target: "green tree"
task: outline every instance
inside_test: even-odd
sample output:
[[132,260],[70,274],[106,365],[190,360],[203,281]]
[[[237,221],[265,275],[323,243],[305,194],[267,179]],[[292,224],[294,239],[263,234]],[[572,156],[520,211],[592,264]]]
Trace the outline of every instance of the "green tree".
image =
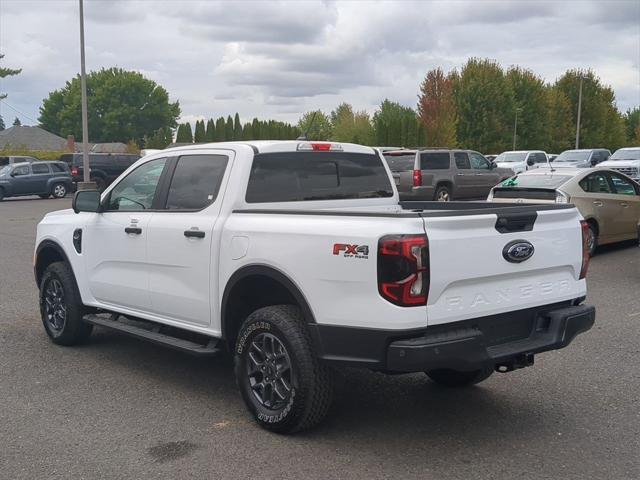
[[458,116],[457,129],[457,136],[458,144],[485,153],[501,152],[510,148],[512,141],[515,110],[515,103],[510,85],[500,65],[494,60],[471,58],[463,67],[459,75],[455,74],[454,91]]
[[[179,102],[170,103],[167,91],[155,82],[146,78],[141,73],[115,68],[111,68],[89,73],[87,77],[89,137],[91,141],[100,142],[139,140],[161,128],[174,127],[180,114]],[[78,138],[82,138],[80,77],[76,76],[61,89],[51,92],[41,107],[39,121],[43,128],[64,137],[71,134]]]
[[[6,78],[6,77],[18,75],[20,72],[21,74],[22,69],[13,69],[4,67],[0,67],[0,79]],[[1,100],[7,97],[7,94],[5,93],[0,92],[0,100]],[[0,59],[1,61],[3,57],[4,59],[4,54],[0,54]]]
[[413,147],[419,146],[420,132],[422,128],[414,110],[410,107],[406,107],[398,103],[386,99],[381,102],[380,106],[373,116],[373,122],[375,145],[380,146]]
[[253,132],[252,123],[248,122],[244,125],[242,132],[242,140],[254,140]]
[[518,109],[516,149],[539,149],[544,147],[548,137],[547,118],[549,114],[546,101],[547,93],[544,81],[530,70],[512,66],[506,73],[506,79],[514,98],[514,107]]
[[145,148],[150,149],[163,149],[167,147],[171,142],[167,142],[166,129],[158,129],[154,134],[147,138],[144,144]]
[[165,140],[164,142],[167,146],[173,143],[173,132],[171,128],[169,127],[165,127],[164,131],[165,135]]
[[364,111],[354,113],[352,106],[346,103],[341,103],[331,114],[332,133],[331,140],[341,142],[359,143],[369,145],[373,143],[373,129],[369,115]]
[[216,120],[215,129],[215,141],[217,142],[221,142],[225,141],[225,121],[224,117],[220,117]]
[[297,126],[302,135],[306,133],[309,140],[328,140],[332,135],[332,131],[330,118],[320,110],[315,111],[310,111],[303,114],[299,120]]
[[233,140],[242,140],[242,125],[240,122],[240,118],[238,113],[236,112],[234,119],[233,130]]
[[5,129],[5,124],[3,119],[1,115],[0,116],[0,131],[6,130]]
[[20,119],[17,117],[16,116],[13,122],[13,126],[20,126],[22,125]]
[[193,138],[191,124],[187,122],[186,123],[180,124],[177,131],[176,138],[176,143],[193,143]]
[[541,145],[535,148],[543,148],[549,153],[559,153],[572,147],[572,137],[575,133],[572,122],[571,107],[569,100],[563,92],[554,87],[548,87],[545,93],[546,117],[544,123],[546,130],[545,141]]
[[215,132],[215,123],[213,119],[214,118],[210,118],[207,123],[206,128],[206,141],[209,142],[214,142],[216,141]]
[[583,78],[581,112],[580,139],[579,147],[588,148],[606,147],[613,149],[625,143],[624,122],[616,106],[614,91],[608,86],[604,85],[592,70],[579,70],[575,69],[568,71],[556,81],[555,86],[566,95],[570,103],[572,116],[572,124],[576,127],[580,79]]
[[225,135],[225,141],[232,141],[233,139],[233,127],[234,129],[233,121],[232,117],[229,115],[226,120],[224,133]]
[[198,120],[196,123],[195,127],[194,136],[194,142],[197,143],[204,143],[206,140],[206,132],[205,127],[204,120]]
[[453,78],[446,76],[440,68],[428,71],[420,87],[420,93],[418,99],[418,116],[424,128],[425,134],[429,144],[448,147],[452,148],[456,146],[456,107],[453,92]]
[[627,145],[640,146],[640,107],[634,107],[627,110],[624,115],[624,119],[627,141]]

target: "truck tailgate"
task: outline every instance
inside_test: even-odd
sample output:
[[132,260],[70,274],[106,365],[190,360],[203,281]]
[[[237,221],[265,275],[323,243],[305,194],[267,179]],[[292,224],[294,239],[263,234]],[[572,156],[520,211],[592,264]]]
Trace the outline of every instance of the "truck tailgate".
[[[586,281],[579,279],[582,260],[582,237],[579,221],[581,217],[576,209],[546,210],[530,206],[522,215],[526,221],[520,222],[517,214],[508,218],[495,213],[453,216],[424,216],[425,228],[429,239],[431,280],[427,307],[428,325],[435,325],[570,300],[586,294]],[[507,261],[503,252],[508,244],[517,240],[529,241],[535,249],[531,257],[519,263]],[[506,229],[500,226],[506,222]]]

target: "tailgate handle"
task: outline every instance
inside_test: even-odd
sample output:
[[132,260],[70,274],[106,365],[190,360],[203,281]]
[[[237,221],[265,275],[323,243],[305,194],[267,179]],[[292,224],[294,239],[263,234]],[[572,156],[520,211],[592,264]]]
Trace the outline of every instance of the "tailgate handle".
[[503,213],[499,214],[494,228],[500,233],[508,233],[528,231],[532,231],[537,217],[537,212],[520,213],[516,212]]

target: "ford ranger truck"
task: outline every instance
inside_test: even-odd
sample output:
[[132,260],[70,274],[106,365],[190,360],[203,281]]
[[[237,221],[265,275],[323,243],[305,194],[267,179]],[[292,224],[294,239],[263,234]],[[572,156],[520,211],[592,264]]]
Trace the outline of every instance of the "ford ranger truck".
[[532,365],[536,354],[564,347],[594,324],[595,308],[585,304],[588,257],[585,240],[587,226],[571,204],[534,205],[448,202],[400,202],[390,171],[377,150],[360,145],[302,141],[258,141],[203,144],[169,149],[141,158],[104,191],[77,191],[71,209],[49,213],[38,225],[34,263],[43,327],[55,345],[72,345],[88,341],[93,327],[107,328],[197,355],[233,354],[238,387],[249,411],[261,427],[278,432],[296,432],[321,422],[332,401],[336,371],[345,365],[392,373],[424,372],[433,382],[452,388],[480,383],[495,371],[506,372]]

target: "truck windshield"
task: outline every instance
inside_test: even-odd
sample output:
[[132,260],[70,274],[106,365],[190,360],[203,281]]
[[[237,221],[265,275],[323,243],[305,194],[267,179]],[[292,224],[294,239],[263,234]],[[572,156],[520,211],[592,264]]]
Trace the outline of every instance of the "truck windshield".
[[494,163],[510,162],[508,163],[515,162],[523,162],[527,156],[527,152],[504,152],[494,159]]
[[246,198],[247,203],[256,203],[277,202],[392,197],[393,191],[388,175],[379,156],[372,154],[362,154],[339,152],[284,152],[259,154],[254,157],[247,189]]
[[629,148],[625,149],[620,149],[615,152],[608,160],[640,160],[640,148]]
[[589,159],[590,154],[590,150],[576,150],[574,151],[566,151],[560,154],[554,161],[554,163],[585,161]]

